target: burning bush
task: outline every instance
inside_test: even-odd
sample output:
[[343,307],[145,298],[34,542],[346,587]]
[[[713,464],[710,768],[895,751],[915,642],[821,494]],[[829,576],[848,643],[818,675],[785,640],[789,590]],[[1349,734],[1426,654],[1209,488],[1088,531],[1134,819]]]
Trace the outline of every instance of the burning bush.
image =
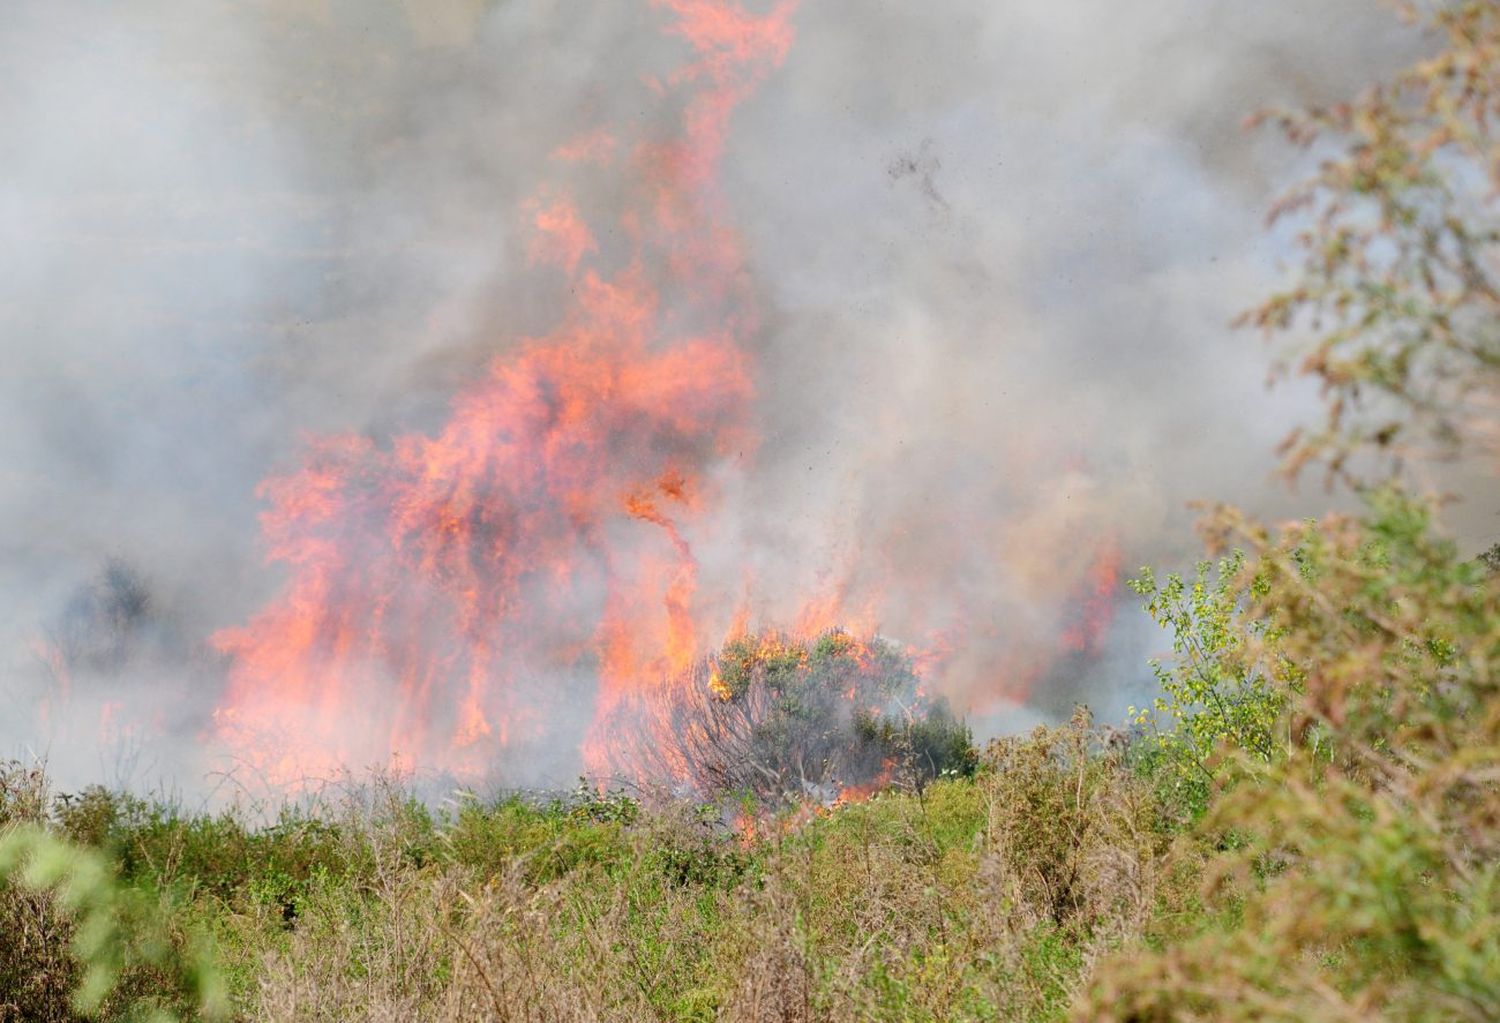
[[649,771],[682,779],[703,795],[742,794],[767,805],[813,798],[830,801],[846,793],[900,783],[918,787],[945,773],[971,774],[977,759],[969,731],[943,701],[923,698],[911,660],[896,645],[879,638],[861,639],[836,628],[809,640],[774,632],[750,634],[729,641],[717,654],[695,666],[680,683],[666,728],[655,731],[671,737],[661,748],[642,752]]

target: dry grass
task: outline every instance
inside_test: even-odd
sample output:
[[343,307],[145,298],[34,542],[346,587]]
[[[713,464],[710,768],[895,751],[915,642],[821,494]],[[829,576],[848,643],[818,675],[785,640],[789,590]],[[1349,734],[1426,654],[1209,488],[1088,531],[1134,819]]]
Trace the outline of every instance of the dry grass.
[[[68,952],[73,931],[68,920],[49,896],[29,892],[0,878],[0,1021],[36,1021],[40,1023],[71,1019],[69,995],[78,979],[78,967]],[[0,765],[0,834],[13,826],[43,822],[51,800],[43,770],[12,762]]]
[[[29,815],[112,853],[127,885],[175,893],[179,917],[212,929],[238,1018],[276,1021],[391,1020],[715,1020],[742,1021],[1060,1019],[1096,953],[1140,931],[1156,893],[1154,866],[1166,840],[1152,829],[1148,789],[1079,722],[994,746],[981,773],[796,819],[763,820],[753,841],[725,829],[690,805],[664,805],[647,812],[618,797],[582,797],[547,807],[470,803],[436,816],[386,782],[270,827],[253,828],[232,818],[195,818],[122,800],[61,809],[34,788],[7,793],[5,813]],[[67,993],[77,970],[66,947],[67,922],[43,901],[6,891],[6,929],[27,936],[0,954],[1,1000],[25,1006],[15,1018],[69,1020]],[[127,1006],[111,1002],[107,1016],[125,1019]]]

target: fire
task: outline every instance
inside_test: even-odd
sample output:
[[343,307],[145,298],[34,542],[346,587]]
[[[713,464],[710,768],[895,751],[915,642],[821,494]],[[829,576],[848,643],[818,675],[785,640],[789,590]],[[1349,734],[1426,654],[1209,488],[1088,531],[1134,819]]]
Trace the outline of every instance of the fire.
[[1061,644],[1064,650],[1087,653],[1098,653],[1116,610],[1120,584],[1120,573],[1123,559],[1118,545],[1112,538],[1097,551],[1087,573],[1086,581],[1074,600],[1075,618],[1062,633]]
[[[274,783],[286,784],[345,765],[396,760],[475,776],[515,740],[546,733],[538,710],[579,699],[557,680],[593,676],[594,720],[603,722],[688,667],[700,646],[693,604],[699,581],[688,530],[703,523],[715,500],[712,467],[755,447],[747,416],[753,390],[742,338],[756,325],[740,279],[737,239],[722,225],[715,181],[730,114],[786,56],[792,37],[790,1],[761,16],[711,0],[652,0],[696,57],[657,88],[682,100],[676,136],[626,143],[611,131],[594,131],[556,153],[558,161],[612,164],[618,153],[644,185],[621,221],[631,254],[619,268],[596,266],[596,235],[567,194],[543,190],[529,205],[532,259],[569,275],[575,298],[553,334],[523,341],[453,400],[450,420],[436,436],[402,435],[386,448],[353,434],[316,439],[300,468],[264,482],[262,528],[270,559],[288,567],[281,597],[242,627],[222,630],[213,639],[233,663],[215,723],[218,734]],[[585,758],[596,767],[609,762],[596,735]],[[673,284],[670,306],[660,293],[663,276]]]
[[[746,344],[759,322],[718,181],[731,115],[789,54],[795,0],[783,0],[757,15],[728,0],[649,0],[692,55],[687,64],[648,87],[680,115],[668,134],[633,138],[620,125],[588,128],[552,152],[564,176],[607,173],[630,183],[617,223],[595,224],[574,192],[560,185],[539,188],[521,211],[532,232],[527,252],[535,266],[567,278],[570,297],[550,334],[500,339],[505,349],[453,399],[447,423],[432,434],[408,433],[383,444],[352,433],[312,439],[300,464],[260,485],[267,557],[287,571],[282,593],[249,621],[212,637],[231,665],[213,727],[217,737],[274,786],[375,763],[449,772],[467,781],[526,761],[527,750],[568,745],[594,777],[654,769],[665,784],[694,776],[679,751],[704,699],[724,699],[725,681],[709,664],[714,649],[749,633],[754,578],[746,567],[733,585],[703,577],[696,550],[715,535],[724,482],[756,449],[754,368]],[[850,658],[872,657],[884,602],[867,577],[844,566],[783,619],[802,640],[848,629]],[[1111,608],[1118,553],[1098,562],[1062,645],[1095,651]],[[905,652],[919,675],[937,674],[965,639],[964,601],[943,599],[934,606],[961,605],[956,618],[929,621]],[[961,566],[973,556],[964,538],[954,535],[952,561]],[[918,601],[945,585],[928,578]],[[998,685],[1014,693],[1028,683],[1013,678]],[[851,706],[865,698],[851,683]]]

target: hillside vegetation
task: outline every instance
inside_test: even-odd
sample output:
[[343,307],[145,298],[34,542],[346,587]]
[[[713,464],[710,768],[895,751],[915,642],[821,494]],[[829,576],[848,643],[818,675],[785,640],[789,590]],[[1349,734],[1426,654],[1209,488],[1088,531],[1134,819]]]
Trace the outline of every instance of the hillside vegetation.
[[[1500,1019],[1500,581],[1490,569],[1500,555],[1469,559],[1440,532],[1438,503],[1410,487],[1411,466],[1458,455],[1492,473],[1500,453],[1499,149],[1490,126],[1500,110],[1500,7],[1475,1],[1421,9],[1443,46],[1434,57],[1348,105],[1270,118],[1329,158],[1276,211],[1296,228],[1306,261],[1295,280],[1246,319],[1280,337],[1288,369],[1321,381],[1328,417],[1287,440],[1288,474],[1318,467],[1359,501],[1360,512],[1271,528],[1227,507],[1205,514],[1208,559],[1188,578],[1143,571],[1133,584],[1175,652],[1156,668],[1162,696],[1119,728],[1097,728],[1087,715],[970,753],[962,726],[939,714],[934,729],[851,717],[835,743],[787,706],[818,707],[822,661],[752,646],[702,709],[715,752],[746,750],[763,771],[732,757],[705,766],[705,778],[728,789],[715,804],[640,800],[587,788],[549,800],[459,798],[433,810],[391,783],[350,787],[265,824],[232,814],[206,816],[97,789],[56,796],[40,771],[17,763],[0,772],[0,1019],[785,1020],[1435,1021]],[[831,806],[780,798],[792,782],[817,788],[830,757],[890,783],[878,796]],[[737,791],[744,801],[737,828],[723,823]],[[817,763],[786,757],[792,735]]]

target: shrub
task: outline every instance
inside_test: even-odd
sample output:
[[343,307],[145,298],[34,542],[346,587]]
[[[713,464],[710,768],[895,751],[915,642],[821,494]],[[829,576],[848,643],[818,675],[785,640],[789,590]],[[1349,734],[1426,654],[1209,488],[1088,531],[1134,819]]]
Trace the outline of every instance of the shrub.
[[1222,793],[1204,818],[1202,834],[1228,839],[1209,865],[1206,900],[1214,925],[1106,963],[1077,1017],[1101,1020],[1500,1019],[1500,583],[1481,561],[1465,560],[1434,526],[1434,503],[1412,497],[1399,486],[1412,457],[1498,454],[1495,408],[1500,386],[1497,340],[1500,150],[1490,124],[1500,96],[1500,10],[1494,3],[1460,0],[1447,5],[1400,5],[1445,44],[1434,55],[1350,103],[1278,117],[1294,142],[1344,144],[1276,207],[1275,217],[1303,220],[1301,278],[1246,317],[1270,332],[1311,328],[1298,369],[1319,379],[1328,399],[1322,428],[1288,437],[1286,470],[1292,476],[1313,459],[1326,462],[1330,478],[1353,482],[1366,510],[1273,531],[1220,508],[1206,522],[1211,547],[1243,547],[1217,619],[1223,631],[1221,680],[1291,678],[1276,727],[1285,751],[1271,757],[1227,728]]
[[1145,609],[1154,621],[1172,632],[1173,661],[1151,660],[1150,664],[1161,691],[1150,708],[1130,708],[1131,723],[1147,735],[1134,753],[1192,819],[1205,810],[1217,776],[1210,763],[1227,746],[1266,761],[1274,759],[1285,747],[1276,727],[1287,700],[1300,684],[1298,667],[1277,653],[1278,632],[1266,622],[1245,616],[1246,604],[1264,594],[1265,578],[1246,566],[1244,552],[1236,550],[1215,562],[1201,561],[1191,582],[1174,572],[1161,584],[1148,566],[1128,584],[1145,599]]
[[[1273,535],[1225,509],[1215,520],[1219,535],[1253,550],[1254,597],[1228,619],[1248,656],[1290,661],[1302,679],[1282,718],[1288,739],[1285,755],[1267,760],[1252,746],[1229,749],[1224,766],[1231,782],[1205,818],[1206,832],[1236,837],[1211,867],[1210,909],[1228,909],[1219,925],[1153,955],[1132,954],[1104,968],[1082,1019],[1492,1019],[1500,1011],[1500,785],[1500,583],[1432,533],[1429,509],[1391,490],[1373,495],[1366,518],[1332,517]],[[1262,625],[1277,632],[1274,649],[1255,641]]]
[[770,632],[737,638],[684,679],[663,731],[671,737],[663,750],[640,750],[650,776],[684,776],[700,795],[746,794],[762,806],[795,804],[811,798],[829,800],[846,788],[868,789],[905,780],[919,786],[943,774],[972,772],[976,758],[969,732],[943,702],[928,702],[917,696],[918,681],[908,657],[893,644],[879,638],[863,639],[832,629],[809,642]]
[[6,1008],[28,1020],[70,1019],[59,996],[68,990],[67,1008],[86,1015],[96,1015],[108,1007],[113,1012],[168,1022],[184,1014],[207,1020],[225,1018],[228,1007],[225,990],[205,936],[178,928],[167,904],[119,883],[108,859],[98,852],[69,843],[33,823],[11,827],[0,838],[0,882],[6,919],[0,921],[7,939],[0,970],[6,981]]
[[1058,729],[1038,728],[1030,736],[995,740],[985,752],[990,868],[1004,891],[1006,907],[1018,929],[1046,923],[1086,936],[1134,934],[1143,923],[1154,898],[1152,862],[1165,851],[1166,837],[1154,826],[1156,811],[1146,786],[1124,765],[1120,749],[1108,745],[1092,730],[1088,712],[1080,709],[1069,724]]

